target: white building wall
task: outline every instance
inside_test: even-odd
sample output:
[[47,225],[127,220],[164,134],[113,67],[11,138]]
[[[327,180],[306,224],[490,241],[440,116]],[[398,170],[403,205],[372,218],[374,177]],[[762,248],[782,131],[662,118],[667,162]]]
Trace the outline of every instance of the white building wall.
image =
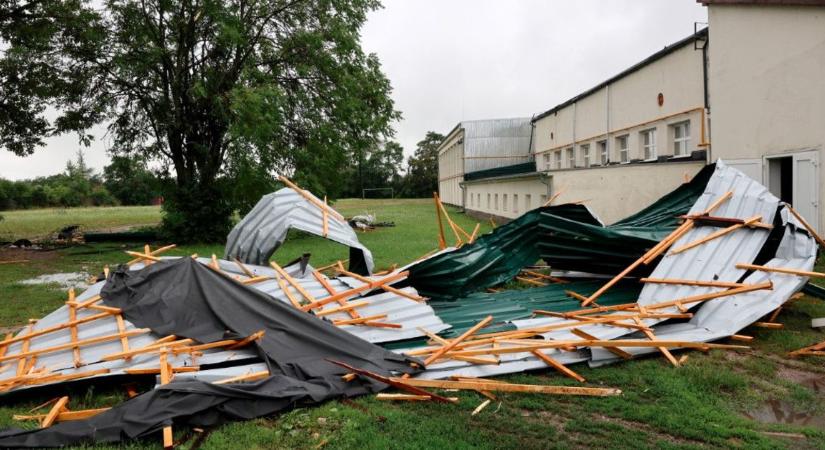
[[[710,44],[709,83],[711,101],[713,157],[720,158],[758,178],[761,173],[763,183],[769,184],[765,162],[771,156],[807,153],[820,162],[825,144],[825,6],[716,5],[711,3],[709,7]],[[812,183],[813,195],[793,199],[796,209],[815,216],[806,218],[821,230],[825,225],[823,210],[817,202],[825,197],[823,166],[814,161],[799,172],[798,183]]]
[[507,179],[494,179],[465,182],[466,196],[465,210],[474,211],[501,217],[515,218],[530,210],[541,206],[548,198],[548,185],[541,181],[540,176],[536,176]]
[[[707,148],[707,133],[704,112],[704,92],[702,51],[694,49],[692,42],[613,82],[609,85],[547,116],[536,121],[534,138],[538,170],[556,170],[557,152],[562,152],[562,169],[571,168],[565,151],[574,146],[578,168],[584,164],[580,147],[589,144],[592,156],[597,154],[597,142],[606,139],[611,163],[620,162],[616,138],[627,135],[628,141],[628,160],[638,160],[643,159],[640,131],[656,128],[658,156],[673,155],[673,125],[685,121],[690,121],[690,139],[687,153]],[[658,105],[658,96],[661,92],[664,104]]]
[[[516,218],[528,210],[541,206],[550,198],[558,194],[553,204],[572,202],[583,202],[606,224],[613,223],[646,207],[691,178],[704,167],[704,161],[659,163],[654,167],[640,164],[554,171],[549,174],[543,183],[539,176],[504,179],[479,180],[465,183],[467,193],[466,210],[508,218]],[[505,208],[505,195],[508,203]],[[529,201],[529,209],[525,202]],[[514,201],[517,206],[514,210]]]
[[441,147],[438,157],[439,158],[438,165],[439,194],[442,202],[451,205],[462,206],[462,195],[460,184],[463,180],[464,172],[464,142],[463,144],[464,133],[463,129],[459,128],[451,133],[445,140]]

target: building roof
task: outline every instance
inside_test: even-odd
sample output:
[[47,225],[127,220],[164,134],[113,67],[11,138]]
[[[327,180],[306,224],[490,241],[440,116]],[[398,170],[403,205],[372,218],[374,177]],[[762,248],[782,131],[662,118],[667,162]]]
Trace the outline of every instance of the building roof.
[[608,85],[639,70],[640,69],[696,41],[707,36],[708,31],[707,27],[691,35],[666,47],[628,68],[616,75],[572,98],[534,117],[533,123],[556,112],[598,91]]

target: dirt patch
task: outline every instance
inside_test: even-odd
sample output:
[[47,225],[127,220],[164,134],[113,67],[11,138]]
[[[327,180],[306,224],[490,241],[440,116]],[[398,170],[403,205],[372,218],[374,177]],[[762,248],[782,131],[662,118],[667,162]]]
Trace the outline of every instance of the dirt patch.
[[32,249],[18,248],[0,247],[0,263],[7,264],[26,264],[27,262],[36,261],[53,260],[59,257],[58,253],[53,251],[47,250]]

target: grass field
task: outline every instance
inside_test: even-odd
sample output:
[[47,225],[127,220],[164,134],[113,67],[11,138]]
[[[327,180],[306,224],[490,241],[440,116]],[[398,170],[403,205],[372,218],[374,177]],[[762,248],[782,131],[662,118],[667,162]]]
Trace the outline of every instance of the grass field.
[[160,218],[160,206],[138,206],[136,207],[94,207],[72,208],[55,208],[7,211],[0,211],[4,219],[0,224],[0,241],[11,241],[23,238],[30,239],[44,237],[56,232],[67,225],[78,225],[87,230],[106,231],[120,229],[127,226],[147,226],[159,224]]
[[[608,386],[623,389],[622,396],[609,398],[564,397],[506,393],[476,417],[469,414],[485,398],[468,392],[449,393],[461,397],[460,405],[385,403],[368,397],[330,402],[317,407],[295,409],[281,416],[225,425],[210,431],[201,448],[361,448],[365,449],[496,448],[653,448],[670,449],[709,448],[825,448],[825,432],[820,421],[825,419],[825,359],[787,359],[786,352],[825,339],[825,333],[810,329],[810,317],[825,317],[825,302],[807,296],[783,311],[778,320],[785,324],[785,330],[747,329],[741,333],[755,336],[750,352],[691,352],[683,368],[672,368],[663,358],[651,357],[593,369],[579,364],[573,368],[587,379],[587,386]],[[28,263],[0,265],[0,327],[20,324],[29,318],[39,317],[60,306],[66,294],[53,286],[22,286],[18,281],[46,273],[83,270],[94,274],[105,264],[113,265],[130,259],[122,251],[139,245],[99,244],[33,254],[0,253],[0,260],[29,259]],[[359,238],[374,252],[377,268],[408,262],[436,247],[436,229],[432,200],[342,200],[335,207],[346,215],[364,212],[376,213],[380,221],[394,221],[397,226],[359,234]],[[275,256],[282,263],[307,252],[313,253],[311,261],[318,266],[347,256],[347,249],[312,236],[294,235]],[[121,385],[98,385],[71,390],[72,410],[116,404],[125,398]],[[43,393],[2,400],[0,426],[22,426],[10,418],[57,395]],[[548,370],[502,377],[507,381],[540,384],[571,385],[577,384]],[[776,409],[799,421],[809,418],[808,425],[758,422],[745,414],[762,415]],[[174,254],[222,254],[223,245],[203,245],[178,248]],[[128,443],[127,448],[160,448],[160,438]],[[468,230],[476,224],[473,220],[453,211],[454,219]],[[87,210],[68,210],[67,222],[79,223]],[[17,223],[23,229],[37,228],[21,218]],[[176,437],[183,440],[187,432],[180,426]],[[191,449],[193,440],[182,446]]]

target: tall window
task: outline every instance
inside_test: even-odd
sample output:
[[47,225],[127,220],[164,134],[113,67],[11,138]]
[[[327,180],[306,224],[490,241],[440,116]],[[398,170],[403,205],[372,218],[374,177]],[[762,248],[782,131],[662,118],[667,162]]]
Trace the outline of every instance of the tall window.
[[518,213],[519,212],[518,201],[518,194],[513,194],[513,211],[514,213]]
[[569,168],[575,168],[576,166],[576,156],[575,149],[574,147],[570,147],[566,149],[567,157],[567,163]]
[[615,138],[616,146],[618,152],[619,158],[620,163],[629,163],[628,144],[628,135],[621,136]]
[[480,194],[476,194],[477,198],[476,206],[479,207],[481,207],[481,194],[479,193]]
[[674,147],[673,145],[674,156],[686,156],[689,154],[688,149],[690,138],[690,122],[688,121],[683,122],[672,125],[674,140],[673,138]]
[[643,159],[648,160],[653,160],[657,158],[656,139],[656,128],[640,132],[640,138],[642,145],[642,149]]
[[545,153],[543,156],[545,169],[550,169],[550,155],[549,153]]
[[532,205],[531,204],[531,194],[525,194],[524,205],[525,212],[531,210]]
[[557,169],[561,169],[562,163],[562,157],[561,150],[559,150],[554,153],[555,167]]
[[502,202],[503,210],[504,211],[508,211],[508,194],[503,194]]
[[489,193],[487,193],[486,206],[487,209],[490,210],[491,204],[491,194]]
[[494,193],[494,210],[496,210],[497,211],[499,207],[499,201],[498,203],[499,196],[497,192],[495,195]]
[[608,141],[605,140],[597,142],[597,147],[599,154],[600,160],[600,164],[605,167],[609,162],[609,158],[607,146],[607,142]]
[[540,194],[540,206],[544,205],[547,201],[547,195],[542,194],[541,196]]
[[590,146],[589,144],[585,144],[580,146],[581,151],[583,160],[583,167],[587,168],[591,166],[591,161]]

